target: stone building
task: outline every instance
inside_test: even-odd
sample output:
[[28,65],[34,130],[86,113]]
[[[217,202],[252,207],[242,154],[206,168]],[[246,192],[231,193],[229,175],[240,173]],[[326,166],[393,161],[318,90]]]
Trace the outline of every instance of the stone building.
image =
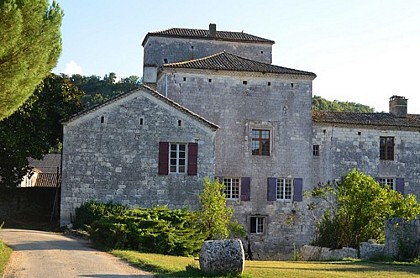
[[143,85],[140,89],[125,93],[103,104],[76,115],[64,124],[63,156],[62,165],[61,215],[60,220],[61,225],[70,224],[75,208],[90,200],[106,202],[111,201],[130,206],[152,207],[158,205],[167,205],[171,208],[184,208],[197,209],[197,196],[202,187],[202,179],[206,176],[214,176],[214,138],[218,126]]
[[[303,197],[303,191],[312,189],[314,185],[338,179],[349,170],[357,168],[378,178],[380,182],[391,185],[398,190],[419,195],[418,153],[420,149],[420,116],[406,114],[406,99],[395,96],[391,101],[391,113],[377,113],[363,114],[322,112],[312,113],[312,82],[316,77],[315,73],[271,65],[273,41],[241,32],[218,31],[213,23],[208,30],[185,29],[175,28],[147,34],[142,44],[144,48],[144,83],[148,85],[135,92],[129,92],[101,106],[76,116],[64,124],[62,209],[61,224],[68,223],[75,208],[87,200],[117,201],[129,205],[151,206],[164,203],[172,207],[195,207],[203,176],[209,176],[225,182],[227,203],[235,209],[235,217],[247,230],[247,236],[243,239],[245,247],[253,259],[290,259],[293,249],[311,242],[314,230],[314,219],[307,209],[308,200]],[[159,160],[172,163],[168,156],[159,156],[159,142],[171,142],[188,146],[194,142],[198,143],[197,176],[188,176],[190,165],[186,165],[185,172],[161,174]],[[173,154],[179,156],[178,148]]]

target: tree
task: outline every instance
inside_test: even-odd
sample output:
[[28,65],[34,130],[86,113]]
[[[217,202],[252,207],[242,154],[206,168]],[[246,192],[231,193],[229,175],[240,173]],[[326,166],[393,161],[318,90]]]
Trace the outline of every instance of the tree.
[[47,75],[55,65],[61,52],[61,39],[60,28],[63,16],[63,12],[55,1],[49,6],[48,0],[1,0],[0,5],[0,73],[1,78],[0,87],[0,120],[10,115],[21,105],[25,102],[34,91],[36,87]]
[[312,110],[318,110],[336,112],[351,112],[368,113],[372,113],[374,112],[374,108],[364,105],[358,103],[348,102],[343,102],[335,100],[333,101],[329,101],[319,96],[313,96],[312,101]]
[[57,148],[63,138],[61,120],[66,120],[73,114],[80,111],[82,107],[80,100],[82,92],[67,79],[61,76],[50,74],[37,88],[34,93],[17,111],[7,118],[0,122],[0,166],[1,186],[10,187],[16,186],[29,169],[28,164],[28,157],[39,159],[53,148]]
[[70,77],[71,82],[76,85],[80,89],[86,93],[82,100],[83,105],[87,107],[91,107],[95,105],[100,104],[115,96],[119,94],[136,88],[139,84],[139,77],[135,76],[131,76],[127,78],[123,78],[116,82],[116,74],[112,72],[102,78],[98,76],[94,75],[88,76],[84,76],[76,74]]
[[318,231],[314,243],[316,245],[334,248],[340,248],[345,246],[357,248],[361,242],[367,241],[369,239],[375,239],[379,242],[384,242],[384,221],[389,218],[396,217],[400,217],[409,220],[415,219],[420,212],[420,205],[418,204],[415,196],[410,194],[405,197],[400,193],[392,189],[388,186],[383,187],[372,178],[356,170],[352,170],[344,177],[343,182],[335,185],[329,184],[317,186],[309,195],[313,197],[314,201],[309,205],[309,209],[321,209],[326,207],[319,223],[317,223]]
[[224,191],[224,184],[219,182],[217,179],[212,183],[207,176],[204,180],[204,188],[202,193],[199,197],[201,208],[198,213],[199,220],[202,227],[202,230],[208,233],[208,239],[222,239],[227,238],[230,234],[242,236],[245,234],[244,228],[236,222],[232,221],[233,209],[227,206]]

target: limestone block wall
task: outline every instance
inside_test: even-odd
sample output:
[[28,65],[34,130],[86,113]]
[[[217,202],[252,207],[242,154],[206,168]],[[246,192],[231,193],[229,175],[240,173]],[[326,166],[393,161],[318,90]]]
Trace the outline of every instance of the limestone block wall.
[[[324,183],[328,181],[333,181],[340,178],[349,171],[354,168],[358,169],[375,178],[404,178],[404,194],[410,193],[420,197],[420,171],[417,170],[420,163],[420,135],[418,131],[414,130],[404,130],[397,127],[378,127],[333,125],[324,123],[314,123],[313,132],[313,145],[319,145],[319,155],[312,158],[314,180],[315,184],[319,182]],[[394,151],[395,153],[394,160],[380,160],[380,136],[389,136],[394,137],[395,141]]]
[[385,221],[385,254],[387,257],[400,259],[417,258],[420,254],[420,216],[418,216],[417,219],[410,221],[406,221],[400,218],[395,218],[389,219]]
[[[245,249],[251,249],[253,259],[285,259],[291,256],[294,246],[301,246],[310,242],[312,234],[312,221],[306,210],[306,202],[289,200],[285,201],[268,201],[267,179],[271,177],[284,178],[302,178],[304,191],[312,187],[311,166],[312,128],[311,109],[312,81],[301,77],[254,73],[210,72],[178,71],[160,75],[157,86],[159,91],[168,93],[168,97],[178,102],[222,127],[217,133],[216,146],[216,176],[225,177],[250,177],[250,201],[236,200],[229,200],[228,204],[235,208],[235,218],[248,229],[248,235],[244,242]],[[271,138],[270,156],[261,156],[251,155],[251,131],[258,128],[270,130]],[[250,233],[251,217],[255,216],[264,218],[264,232],[260,234]]]
[[[69,224],[74,213],[75,208],[90,200],[119,203],[130,206],[152,207],[158,205],[167,205],[171,208],[197,208],[197,196],[202,188],[202,181],[204,176],[214,176],[214,132],[187,115],[145,93],[137,92],[102,107],[64,125],[62,190],[61,209],[61,225]],[[198,170],[197,175],[178,174],[158,175],[159,142],[190,143],[198,143]]]
[[249,42],[237,42],[214,40],[176,38],[168,37],[170,38],[150,36],[144,45],[144,66],[150,65],[159,66],[165,63],[172,63],[200,58],[224,51],[246,58],[271,64],[272,60],[272,43],[263,43],[257,42],[253,43]]

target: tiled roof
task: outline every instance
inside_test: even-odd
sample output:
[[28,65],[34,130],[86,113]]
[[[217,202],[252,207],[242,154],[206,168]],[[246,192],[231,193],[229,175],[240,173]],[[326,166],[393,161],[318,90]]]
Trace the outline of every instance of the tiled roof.
[[28,158],[29,166],[37,169],[44,173],[56,173],[57,171],[57,167],[61,167],[61,154],[45,154],[42,160],[37,160],[32,158]]
[[314,73],[287,68],[256,61],[245,58],[224,51],[203,58],[181,62],[168,64],[163,65],[164,68],[179,68],[200,69],[215,70],[238,71],[254,72],[269,73],[284,74],[303,75],[310,76],[314,78],[317,76]]
[[97,110],[127,96],[137,92],[140,90],[145,90],[151,95],[160,100],[166,103],[180,111],[190,116],[203,124],[213,130],[219,129],[219,126],[209,121],[203,117],[195,113],[174,101],[166,97],[155,90],[154,90],[148,86],[144,85],[140,85],[140,87],[136,89],[119,94],[112,98],[101,104],[96,105],[88,109],[82,111],[72,116],[67,122],[63,123],[64,124],[71,122],[75,120],[84,116],[85,115]]
[[312,118],[314,122],[324,123],[343,124],[357,125],[380,126],[409,127],[420,128],[420,115],[414,114],[408,114],[406,118],[398,117],[389,113],[365,113],[343,112],[312,111]]
[[266,39],[252,35],[242,32],[220,31],[216,31],[214,36],[211,35],[209,30],[201,29],[175,28],[154,32],[149,32],[145,37],[142,43],[143,47],[146,42],[149,36],[166,37],[191,38],[196,39],[222,40],[227,41],[250,42],[254,42],[267,43],[274,44],[275,42],[271,40]]

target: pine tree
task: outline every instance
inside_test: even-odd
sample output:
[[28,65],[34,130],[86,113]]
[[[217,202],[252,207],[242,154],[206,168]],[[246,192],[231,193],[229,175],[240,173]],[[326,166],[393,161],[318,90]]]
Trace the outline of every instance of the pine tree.
[[26,101],[33,92],[38,84],[43,80],[55,65],[61,52],[61,39],[60,28],[63,16],[63,12],[55,1],[50,6],[47,0],[0,0],[0,74],[1,78],[0,87],[0,120],[10,115],[22,104]]

